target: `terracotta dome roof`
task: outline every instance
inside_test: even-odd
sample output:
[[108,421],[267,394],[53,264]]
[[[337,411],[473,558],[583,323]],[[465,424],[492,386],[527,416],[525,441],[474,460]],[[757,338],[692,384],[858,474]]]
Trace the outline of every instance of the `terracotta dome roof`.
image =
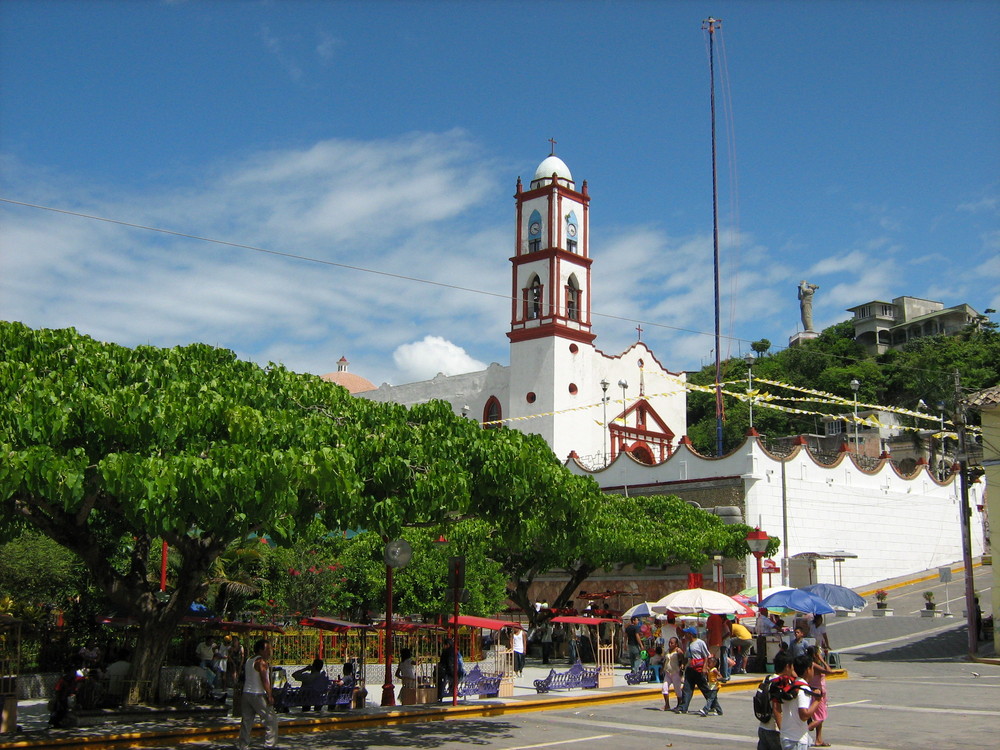
[[348,372],[347,369],[349,362],[343,355],[338,362],[338,370],[334,372],[328,373],[320,376],[323,380],[335,383],[347,389],[352,395],[358,393],[377,389],[376,386],[364,377]]
[[319,376],[324,380],[335,383],[344,387],[352,394],[368,391],[376,389],[376,386],[368,380],[359,375],[343,371],[339,371],[326,374]]

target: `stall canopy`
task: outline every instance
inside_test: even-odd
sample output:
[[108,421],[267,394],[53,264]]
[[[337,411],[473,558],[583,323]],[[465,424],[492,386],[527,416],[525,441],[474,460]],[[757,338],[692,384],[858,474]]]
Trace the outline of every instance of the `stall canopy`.
[[588,617],[575,616],[559,616],[551,619],[551,622],[579,625],[596,625],[605,622],[618,623],[620,619],[614,618]]
[[[515,629],[522,629],[522,626],[516,622],[464,615],[457,615],[457,624],[461,626],[478,627],[493,630],[499,630],[509,627]],[[456,617],[452,616],[448,618],[447,625],[452,626],[456,624]],[[559,621],[559,617],[553,621]]]
[[374,630],[373,626],[324,617],[303,617],[300,621],[300,625],[337,632],[345,632],[352,629],[369,630]]

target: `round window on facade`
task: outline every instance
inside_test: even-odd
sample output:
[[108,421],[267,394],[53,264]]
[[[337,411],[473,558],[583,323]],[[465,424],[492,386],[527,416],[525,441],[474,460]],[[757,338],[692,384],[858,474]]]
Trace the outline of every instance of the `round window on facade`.
[[528,392],[526,396],[526,399],[527,403],[531,404],[535,402],[536,400],[536,394],[533,392]]
[[569,346],[569,351],[573,354],[574,354],[578,353],[579,349],[577,345],[578,344],[572,343]]
[[577,385],[574,383],[570,383],[568,389],[570,394],[572,395],[576,395],[578,391]]

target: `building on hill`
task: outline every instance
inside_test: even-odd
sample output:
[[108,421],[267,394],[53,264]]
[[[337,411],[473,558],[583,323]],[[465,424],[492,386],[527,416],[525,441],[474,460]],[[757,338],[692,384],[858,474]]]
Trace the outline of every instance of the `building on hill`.
[[624,451],[638,461],[650,464],[670,457],[687,428],[685,374],[668,370],[641,339],[619,354],[607,354],[596,347],[591,315],[592,261],[589,232],[590,198],[586,181],[579,188],[566,164],[552,153],[540,163],[526,189],[519,178],[516,185],[513,253],[511,267],[510,365],[491,364],[486,370],[450,376],[439,374],[431,380],[394,386],[386,384],[358,395],[364,398],[412,405],[434,399],[447,400],[455,411],[481,421],[486,427],[501,424],[529,433],[541,434],[561,460],[573,454],[590,467],[600,467]]
[[912,340],[935,335],[954,335],[969,325],[979,322],[983,317],[967,304],[946,308],[942,303],[903,295],[890,302],[875,300],[848,309],[853,315],[854,339],[865,346],[870,354],[881,354],[892,348],[898,348]]

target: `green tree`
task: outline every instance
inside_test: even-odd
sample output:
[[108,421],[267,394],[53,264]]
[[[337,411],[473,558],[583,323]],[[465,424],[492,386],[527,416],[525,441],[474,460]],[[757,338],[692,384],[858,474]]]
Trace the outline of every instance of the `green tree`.
[[[542,509],[556,513],[574,497],[599,493],[592,480],[574,477],[560,465],[542,439],[504,429],[483,431],[474,422],[454,415],[446,403],[433,402],[410,409],[353,398],[338,386],[276,366],[263,369],[239,360],[230,352],[198,344],[166,350],[99,343],[72,330],[32,330],[15,322],[0,326],[0,534],[29,525],[78,555],[112,605],[140,623],[132,676],[151,685],[171,634],[194,600],[206,596],[217,560],[232,545],[262,533],[286,547],[318,521],[325,529],[366,529],[384,542],[399,536],[406,527],[440,527],[447,520],[477,515],[512,531],[516,520]],[[160,598],[156,563],[161,538],[170,544],[172,562],[169,596]]]
[[[133,677],[152,683],[173,630],[195,599],[204,594],[214,561],[230,545],[264,529],[276,539],[289,539],[318,516],[329,526],[351,525],[363,516],[358,500],[362,485],[351,454],[343,445],[338,422],[325,414],[346,411],[353,400],[344,390],[274,367],[263,369],[239,360],[230,352],[200,345],[164,350],[141,346],[134,350],[94,341],[71,330],[32,330],[13,322],[0,325],[0,525],[8,534],[19,524],[30,525],[77,555],[114,607],[136,619],[141,633],[133,661]],[[167,540],[178,561],[169,597],[162,601],[148,572],[160,538]]]
[[[780,389],[757,382],[768,380],[830,393],[843,398],[846,403],[826,405],[804,400],[784,402],[788,406],[810,412],[842,414],[850,410],[854,395],[849,383],[856,378],[860,384],[857,396],[859,403],[914,409],[920,399],[936,414],[938,402],[943,402],[949,417],[954,408],[954,373],[958,371],[963,389],[976,390],[1000,384],[1000,335],[993,322],[979,320],[956,335],[924,337],[878,356],[869,355],[853,338],[853,324],[848,320],[827,328],[815,339],[755,361],[753,367],[755,389],[779,393]],[[688,398],[688,434],[695,449],[706,455],[715,454],[715,408],[713,395],[694,392]],[[820,431],[820,417],[814,414],[793,414],[768,408],[765,402],[754,406],[754,427],[763,435],[780,436]],[[729,452],[742,442],[749,426],[747,402],[727,398],[725,403],[724,450]],[[745,376],[747,367],[741,360],[732,359],[723,362],[723,380],[732,381]],[[714,383],[714,365],[691,374],[691,383],[706,385]],[[739,385],[729,385],[729,389],[742,390]]]

